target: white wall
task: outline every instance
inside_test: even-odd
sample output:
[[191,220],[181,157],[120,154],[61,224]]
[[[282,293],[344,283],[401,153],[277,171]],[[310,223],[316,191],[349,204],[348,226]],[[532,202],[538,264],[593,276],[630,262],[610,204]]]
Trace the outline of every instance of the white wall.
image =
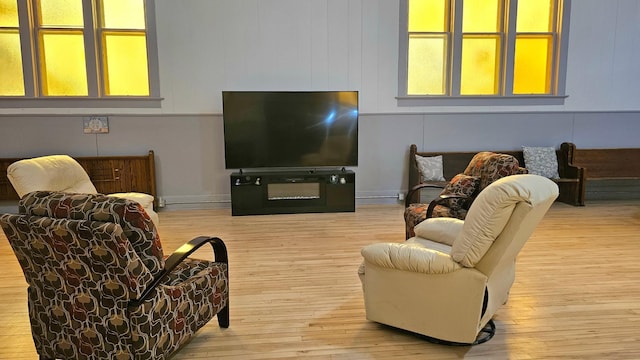
[[[398,63],[398,0],[156,0],[161,94],[164,98],[162,109],[0,109],[0,157],[33,156],[54,153],[68,153],[74,155],[143,154],[150,148],[156,153],[159,194],[178,206],[214,206],[229,200],[228,170],[224,169],[221,90],[356,90],[360,91],[360,136],[356,191],[362,201],[392,200],[396,193],[406,189],[406,157],[409,145],[414,142],[423,150],[510,150],[525,145],[558,145],[564,141],[573,141],[580,147],[640,147],[640,69],[640,0],[573,0],[570,30],[566,103],[558,106],[438,107],[400,107],[396,106]],[[82,114],[110,114],[111,133],[104,135],[82,135]]]
[[[383,0],[235,0],[217,1],[205,0],[182,2],[170,0],[157,0],[162,80],[162,93],[166,98],[163,113],[221,113],[220,91],[227,90],[352,89],[361,91],[361,113],[429,112],[484,112],[486,107],[453,107],[399,108],[394,100],[397,94],[399,1]],[[640,102],[636,101],[640,84],[640,44],[637,39],[640,34],[640,3],[636,0],[574,0],[571,5],[570,38],[567,81],[568,98],[564,106],[498,107],[491,111],[569,111],[640,110]]]

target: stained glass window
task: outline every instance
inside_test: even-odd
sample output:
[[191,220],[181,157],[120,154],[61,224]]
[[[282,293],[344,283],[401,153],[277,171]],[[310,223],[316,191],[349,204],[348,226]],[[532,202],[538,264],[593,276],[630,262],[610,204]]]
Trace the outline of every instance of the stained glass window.
[[564,0],[404,0],[407,13],[407,27],[406,40],[401,42],[406,49],[406,57],[400,61],[401,66],[406,66],[406,71],[400,71],[406,78],[400,78],[400,95],[453,97],[482,96],[502,97],[520,95],[557,95],[559,91],[556,84],[563,73],[560,68],[561,60],[566,62],[566,53],[560,54]]
[[[159,94],[157,60],[157,48],[149,45],[149,24],[155,25],[152,14],[147,11],[154,8],[153,0],[33,0],[33,4],[22,5],[16,0],[0,0],[0,99],[18,96],[39,99],[70,97],[85,97],[93,99],[101,99],[131,97],[153,97],[158,105]],[[149,61],[151,55],[155,61]]]
[[17,0],[0,0],[0,70],[0,95],[13,96],[24,96],[25,92],[22,65],[22,56],[20,44],[19,26],[19,22],[17,6]]

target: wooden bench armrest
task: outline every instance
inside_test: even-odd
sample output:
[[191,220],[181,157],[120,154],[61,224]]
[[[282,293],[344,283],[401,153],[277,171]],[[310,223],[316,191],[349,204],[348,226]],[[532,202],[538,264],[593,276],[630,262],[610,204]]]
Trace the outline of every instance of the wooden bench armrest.
[[447,182],[435,182],[431,183],[423,183],[413,186],[408,192],[405,198],[405,207],[408,207],[411,203],[420,203],[420,198],[421,197],[417,196],[415,201],[412,201],[412,199],[421,189],[428,188],[437,188],[442,189],[446,186]]
[[577,179],[579,180],[583,175],[585,171],[585,168],[571,164],[569,164],[563,168],[559,169],[560,174],[560,178],[571,179]]

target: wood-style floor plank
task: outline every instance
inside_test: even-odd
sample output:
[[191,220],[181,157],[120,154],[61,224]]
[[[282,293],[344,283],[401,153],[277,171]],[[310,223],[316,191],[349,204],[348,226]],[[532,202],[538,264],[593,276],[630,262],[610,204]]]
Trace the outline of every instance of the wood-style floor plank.
[[[215,319],[197,333],[194,339],[174,356],[172,360],[199,359],[516,359],[636,359],[640,356],[640,201],[591,201],[584,208],[555,203],[518,257],[516,279],[509,300],[495,315],[497,334],[487,343],[473,347],[450,347],[428,343],[420,336],[367,321],[365,316],[361,287],[356,271],[361,261],[360,249],[367,244],[378,242],[400,242],[404,240],[403,209],[400,205],[359,205],[355,213],[251,216],[231,217],[229,209],[161,211],[160,235],[166,252],[174,250],[183,242],[200,235],[220,236],[228,246],[230,266],[231,316],[229,329],[220,329]],[[26,301],[26,285],[20,268],[4,235],[0,235],[0,359],[37,359],[30,333]],[[205,258],[212,256],[209,249],[195,254]]]

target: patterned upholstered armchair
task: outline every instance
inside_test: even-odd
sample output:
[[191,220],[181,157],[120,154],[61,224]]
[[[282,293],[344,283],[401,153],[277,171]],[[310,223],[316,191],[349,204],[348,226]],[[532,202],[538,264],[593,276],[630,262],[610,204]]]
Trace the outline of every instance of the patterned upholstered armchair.
[[521,167],[517,159],[512,155],[490,152],[479,152],[470,161],[463,173],[456,175],[444,188],[438,197],[428,204],[418,203],[410,203],[414,193],[426,187],[435,187],[430,184],[419,184],[409,191],[406,197],[407,201],[404,214],[407,240],[415,235],[413,228],[425,219],[435,217],[450,217],[464,220],[473,201],[481,191],[493,182],[505,176],[528,173],[527,169]]
[[[26,195],[19,201],[19,215],[7,214],[0,216],[0,223],[22,268],[28,285],[27,294],[32,334],[36,349],[41,359],[166,359],[183,345],[200,328],[217,315],[219,325],[226,328],[229,324],[228,262],[225,244],[219,238],[197,237],[181,247],[170,256],[165,257],[155,226],[138,202],[96,194],[78,194],[38,191]],[[197,260],[188,256],[205,244],[212,244],[216,261]]]

